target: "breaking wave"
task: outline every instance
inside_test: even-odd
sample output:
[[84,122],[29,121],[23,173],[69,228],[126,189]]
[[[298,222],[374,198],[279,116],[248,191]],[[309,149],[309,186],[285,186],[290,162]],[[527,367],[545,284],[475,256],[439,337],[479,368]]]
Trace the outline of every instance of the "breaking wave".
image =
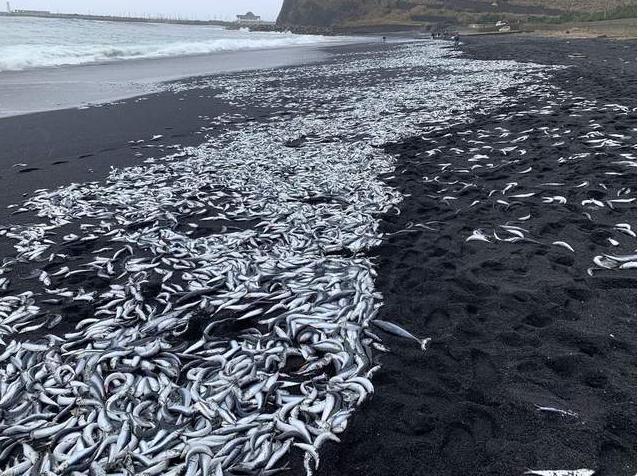
[[24,44],[5,46],[0,46],[0,71],[16,71],[35,68],[69,65],[91,64],[126,60],[170,57],[207,54],[219,52],[255,49],[265,49],[306,45],[327,40],[321,37],[305,35],[280,34],[269,38],[223,38],[192,42],[184,41],[161,44],[121,44],[117,45],[105,44],[47,45],[37,44]]

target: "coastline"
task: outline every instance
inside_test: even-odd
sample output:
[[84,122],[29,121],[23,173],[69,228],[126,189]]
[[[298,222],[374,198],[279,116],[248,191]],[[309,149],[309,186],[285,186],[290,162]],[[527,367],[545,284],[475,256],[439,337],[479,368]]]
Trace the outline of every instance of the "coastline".
[[302,46],[224,51],[210,54],[126,60],[122,61],[31,69],[20,71],[0,71],[0,118],[40,112],[80,107],[94,107],[160,92],[166,88],[164,83],[201,76],[280,67],[319,61],[328,57],[330,49],[353,43],[366,43],[364,38],[351,38]]
[[[3,146],[0,150],[0,181],[6,185],[0,203],[0,221],[7,224],[13,211],[6,206],[19,203],[34,190],[104,178],[112,167],[125,167],[141,164],[145,159],[167,153],[173,148],[199,145],[215,132],[208,127],[212,117],[240,114],[265,120],[269,117],[269,111],[257,105],[247,110],[215,97],[219,91],[212,89],[193,89],[177,92],[167,90],[125,98],[84,108],[72,107],[0,117],[0,135],[3,139]],[[336,54],[361,51],[374,51],[381,46],[367,43],[353,43],[346,45],[311,48],[312,61],[325,60]],[[223,80],[236,73],[220,73],[214,76],[181,77],[164,83],[165,87],[212,78]],[[138,140],[148,141],[155,135],[164,136],[158,141],[136,144]],[[240,71],[257,71],[242,62]],[[27,163],[26,167],[14,167],[19,163]]]
[[[432,336],[433,342],[427,353],[385,333],[382,340],[392,351],[381,356],[382,367],[373,379],[376,395],[357,410],[339,445],[329,443],[322,449],[319,475],[355,475],[422,474],[444,475],[519,474],[528,469],[571,469],[590,467],[602,475],[632,474],[635,457],[635,313],[635,274],[619,276],[611,273],[592,279],[582,275],[603,238],[599,227],[574,220],[575,210],[541,213],[539,228],[550,235],[562,220],[569,220],[568,239],[583,246],[575,258],[558,250],[513,253],[510,248],[465,242],[470,219],[455,214],[448,204],[431,199],[436,190],[421,180],[434,172],[419,154],[434,146],[454,147],[468,128],[490,130],[489,140],[496,140],[493,131],[505,122],[476,112],[471,123],[460,124],[428,137],[428,144],[415,137],[378,145],[397,158],[395,176],[385,183],[405,195],[399,216],[382,215],[383,243],[369,252],[378,272],[377,287],[385,298],[380,317],[401,325],[420,336]],[[20,202],[34,190],[103,179],[111,167],[142,165],[145,159],[167,155],[173,146],[195,146],[225,130],[297,114],[296,97],[281,99],[279,109],[261,107],[259,96],[248,106],[217,97],[215,88],[168,90],[89,109],[66,109],[0,119],[0,136],[9,138],[0,152],[0,180],[5,189],[0,217],[4,224],[33,219],[28,215],[8,215],[7,204]],[[551,84],[598,101],[628,102],[635,80],[635,45],[597,39],[568,42],[553,39],[489,37],[465,39],[464,57],[473,60],[512,60],[573,66],[552,74]],[[530,114],[506,125],[513,130],[568,124],[568,106],[540,119]],[[545,180],[574,179],[547,162],[556,153],[551,144],[538,139],[539,165],[549,168]],[[358,53],[373,58],[387,47],[367,44],[330,48],[337,56],[321,56],[322,60],[338,62],[338,54]],[[430,220],[446,222],[449,226],[421,232],[393,234]],[[579,418],[540,413],[535,404],[574,409]],[[610,219],[636,224],[627,209],[618,209]],[[577,171],[581,177],[597,177],[600,171],[582,163]],[[498,210],[488,208],[475,218],[496,223]],[[622,57],[623,75],[613,77],[616,67],[608,59]],[[299,453],[293,461],[293,474],[304,474]],[[612,127],[617,119],[610,112],[603,125]],[[369,81],[387,81],[381,71]],[[228,123],[212,121],[215,116],[226,116]],[[513,108],[529,109],[529,104],[516,104]],[[208,81],[206,76],[184,81]],[[500,186],[507,176],[495,178]],[[574,120],[573,128],[585,126]],[[236,77],[236,73],[216,77]]]
[[159,23],[183,25],[230,26],[237,24],[235,22],[216,20],[191,20],[185,19],[163,18],[159,17],[153,18],[100,15],[94,15],[71,13],[55,13],[44,11],[40,11],[20,12],[0,12],[0,17],[38,18],[53,19],[61,19],[84,20],[108,22],[139,23]]

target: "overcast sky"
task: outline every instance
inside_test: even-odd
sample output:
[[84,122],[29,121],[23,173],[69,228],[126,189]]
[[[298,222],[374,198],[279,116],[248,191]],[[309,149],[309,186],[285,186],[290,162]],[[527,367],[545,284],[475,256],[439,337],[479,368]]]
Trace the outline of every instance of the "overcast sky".
[[[140,16],[148,15],[179,16],[194,19],[234,19],[236,14],[250,10],[266,20],[275,20],[283,0],[10,0],[12,9],[30,9],[49,10],[54,12],[104,14]],[[1,0],[0,11],[5,9],[5,0]]]

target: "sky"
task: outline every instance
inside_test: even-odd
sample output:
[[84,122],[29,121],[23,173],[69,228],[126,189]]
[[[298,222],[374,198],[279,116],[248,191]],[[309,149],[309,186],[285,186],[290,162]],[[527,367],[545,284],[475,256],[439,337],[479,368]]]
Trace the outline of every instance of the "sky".
[[[265,20],[275,20],[284,0],[10,0],[12,9],[33,9],[64,13],[105,14],[132,16],[177,16],[192,19],[221,19],[234,20],[236,14],[245,13],[249,10],[260,16]],[[0,10],[4,10],[6,0],[1,0]]]

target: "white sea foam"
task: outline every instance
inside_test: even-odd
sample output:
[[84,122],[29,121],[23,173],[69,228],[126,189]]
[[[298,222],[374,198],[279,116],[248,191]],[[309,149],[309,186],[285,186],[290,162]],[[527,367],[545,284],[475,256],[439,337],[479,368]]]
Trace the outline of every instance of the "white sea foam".
[[109,61],[206,54],[224,51],[273,48],[304,45],[317,42],[317,38],[309,38],[305,36],[292,36],[268,39],[222,39],[199,42],[179,42],[167,44],[127,45],[109,45],[105,44],[85,45],[51,46],[44,47],[36,45],[23,45],[0,47],[0,71],[13,71],[31,68],[97,63]]
[[218,27],[157,24],[100,22],[81,20],[14,18],[0,17],[0,71],[16,71],[34,68],[99,63],[125,60],[207,54],[218,52],[254,49],[265,49],[307,45],[330,41],[328,38],[315,36],[227,30]]

